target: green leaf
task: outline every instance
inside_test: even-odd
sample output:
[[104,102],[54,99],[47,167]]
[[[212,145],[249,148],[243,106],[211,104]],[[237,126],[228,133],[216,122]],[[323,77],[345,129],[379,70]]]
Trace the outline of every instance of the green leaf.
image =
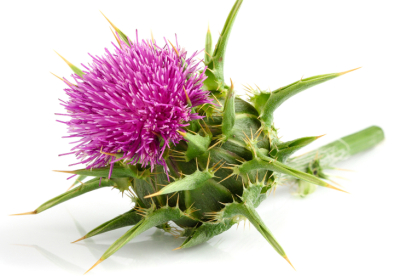
[[136,209],[131,209],[131,210],[112,219],[104,223],[87,233],[86,235],[79,239],[74,242],[76,242],[85,239],[110,231],[121,228],[127,226],[129,226],[137,224],[143,217],[136,212]]
[[[243,0],[237,0],[231,10],[225,22],[224,26],[217,43],[213,54],[213,59],[218,61],[219,59],[224,57],[230,34],[231,31],[235,20],[242,3],[243,3]],[[225,60],[222,60],[218,63],[223,65],[224,61]]]
[[261,193],[263,188],[265,187],[264,183],[259,182],[259,183],[252,184],[254,183],[249,183],[248,187],[245,187],[241,198],[243,202],[249,203],[252,205],[250,206],[258,207],[261,202],[261,201],[265,199],[265,194]]
[[[258,103],[255,106],[260,114],[260,118],[264,125],[264,126],[268,127],[272,125],[273,121],[273,114],[276,109],[284,102],[293,96],[303,91],[316,85],[327,81],[355,70],[360,68],[358,68],[344,72],[319,75],[304,79],[302,79],[289,85],[280,88],[272,92],[262,92],[258,95],[256,95],[251,99],[254,103]],[[270,95],[265,97],[265,94]]]
[[88,181],[77,187],[58,196],[46,202],[40,206],[36,209],[37,213],[39,213],[44,211],[59,204],[68,200],[89,192],[102,188],[107,187],[111,187],[115,185],[114,181],[113,181],[109,179],[105,179],[103,178],[100,184],[100,180],[99,178],[95,178],[93,179]]
[[113,178],[113,180],[115,183],[115,187],[121,191],[123,194],[125,191],[129,191],[130,187],[132,187],[133,178],[129,177],[130,178],[126,177],[124,178],[120,177],[122,178]]
[[171,183],[166,186],[157,192],[150,195],[145,196],[145,198],[153,197],[155,196],[167,194],[176,192],[181,191],[193,190],[200,187],[208,180],[212,178],[213,178],[214,174],[212,170],[206,170],[202,171],[198,170],[196,170],[193,174],[189,175],[188,175],[181,179]]
[[272,171],[289,175],[294,177],[317,185],[334,189],[341,191],[343,191],[329,184],[315,176],[295,169],[288,166],[272,158],[266,156],[258,152],[257,157],[249,161],[247,161],[240,165],[233,168],[234,173],[239,174],[244,177],[250,172],[262,169],[266,169]]
[[142,203],[146,208],[150,208],[154,200],[158,207],[160,205],[159,198],[151,199],[145,197],[156,192],[156,188],[154,184],[155,184],[151,178],[147,178],[149,179],[134,179],[134,182],[133,189],[138,198],[142,199]]
[[205,56],[204,60],[206,64],[209,64],[210,60],[211,62],[212,49],[212,38],[211,33],[209,28],[208,28],[206,36],[205,49]]
[[181,135],[187,140],[188,148],[186,152],[185,153],[185,157],[186,161],[188,161],[192,160],[192,159],[202,155],[206,152],[211,142],[212,136],[211,132],[207,131],[205,136],[201,136],[200,134],[196,134],[194,135],[187,132],[186,133],[180,132]]
[[226,207],[217,215],[220,220],[226,219],[230,219],[239,216],[243,216],[247,218],[254,226],[260,233],[271,245],[280,255],[286,259],[286,254],[283,249],[276,240],[270,231],[266,226],[255,210],[250,202],[241,203],[233,202],[235,203],[227,204]]
[[323,136],[314,136],[310,137],[306,137],[300,138],[290,141],[278,144],[278,148],[271,151],[270,155],[278,158],[278,161],[283,162],[285,162],[288,157],[289,157],[297,151],[302,148],[306,146],[316,140]]
[[199,188],[192,190],[188,190],[184,192],[184,199],[186,208],[188,209],[199,210],[190,214],[194,219],[199,220],[209,220],[205,213],[210,212],[220,211],[223,207],[223,203],[232,202],[233,198],[232,194],[229,190],[219,183],[214,179],[210,179],[203,183]]
[[158,209],[146,215],[147,216],[129,230],[109,247],[103,255],[95,265],[86,272],[86,273],[103,261],[112,255],[132,239],[147,230],[158,225],[165,223],[171,220],[176,220],[185,215],[176,207],[163,207],[160,209]]
[[68,190],[69,190],[75,186],[78,185],[80,185],[82,182],[87,176],[82,175],[78,175],[78,176],[74,182],[70,187]]
[[206,71],[207,78],[204,82],[204,86],[209,90],[217,90],[221,88],[224,84],[224,64],[225,54],[228,42],[229,36],[233,26],[234,22],[243,0],[237,0],[231,10],[227,18],[224,26],[214,50],[212,57],[208,63],[205,63],[208,67]]
[[[208,154],[205,154],[198,159],[200,168],[204,169],[209,158],[210,160],[210,164],[215,164],[222,160],[229,164],[235,164],[239,165],[240,164],[241,157],[235,154],[231,151],[227,151],[221,147],[215,147],[210,149]],[[222,168],[215,172],[215,176],[218,180],[220,185],[222,185],[230,191],[233,195],[239,194],[239,195],[243,193],[243,185],[241,181],[237,181],[232,175],[232,171],[228,169],[223,166]]]
[[224,222],[218,223],[212,223],[208,222],[204,223],[199,227],[194,230],[193,234],[188,237],[181,246],[176,249],[179,249],[188,248],[205,242],[209,240],[213,237],[222,233],[230,229],[236,222],[232,219],[225,219]]
[[105,18],[110,24],[118,34],[121,39],[126,43],[126,45],[130,46],[129,40],[128,39],[126,35],[110,21],[104,14],[100,11]]
[[226,99],[224,105],[223,115],[222,126],[222,132],[225,141],[229,138],[231,137],[234,125],[235,125],[235,96],[234,87],[231,79],[231,86],[227,94]]
[[72,70],[74,73],[81,77],[83,77],[84,73],[77,67],[71,63],[62,56],[57,52],[55,51],[57,55],[59,55],[67,64]]
[[107,179],[102,179],[100,184],[100,178],[96,178],[86,182],[79,186],[60,195],[46,202],[38,207],[35,211],[27,213],[17,214],[15,215],[37,214],[68,200],[76,197],[91,191],[106,187],[114,186],[114,181]]

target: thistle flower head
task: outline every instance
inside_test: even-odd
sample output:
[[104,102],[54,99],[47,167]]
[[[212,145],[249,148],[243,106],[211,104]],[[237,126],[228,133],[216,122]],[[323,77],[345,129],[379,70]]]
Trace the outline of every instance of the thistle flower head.
[[115,45],[114,53],[106,49],[106,53],[103,57],[89,55],[93,58],[93,63],[86,68],[83,76],[73,75],[76,85],[66,82],[69,86],[65,91],[69,97],[68,101],[61,101],[63,105],[71,119],[65,123],[68,127],[69,137],[78,138],[77,144],[71,150],[81,161],[75,164],[85,164],[88,168],[101,167],[119,160],[111,156],[118,153],[131,164],[140,163],[144,166],[150,165],[152,169],[156,164],[165,165],[162,155],[166,147],[171,143],[175,144],[184,138],[178,133],[192,120],[202,118],[197,114],[191,111],[193,107],[210,102],[207,91],[201,89],[206,76],[198,71],[199,62],[194,60],[197,52],[188,57],[186,51],[178,46],[169,45],[166,40],[163,47],[158,46],[155,41],[139,41],[137,34],[136,41],[128,44],[121,42],[120,48]]

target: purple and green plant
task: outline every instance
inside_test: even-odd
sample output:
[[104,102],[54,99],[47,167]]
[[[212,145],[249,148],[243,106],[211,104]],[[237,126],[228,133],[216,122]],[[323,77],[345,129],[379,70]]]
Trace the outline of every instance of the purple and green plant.
[[[61,102],[67,113],[58,115],[66,119],[58,121],[68,126],[68,138],[74,138],[74,146],[68,154],[74,154],[84,168],[72,171],[60,171],[78,176],[71,188],[66,192],[40,205],[35,211],[21,214],[37,214],[63,202],[91,191],[106,187],[116,188],[129,195],[134,203],[134,208],[95,228],[77,241],[123,227],[131,227],[125,234],[115,241],[92,268],[109,257],[136,236],[154,226],[177,236],[186,238],[178,250],[203,243],[227,230],[243,219],[248,219],[278,253],[290,263],[286,254],[255,210],[272,190],[289,178],[296,182],[298,195],[305,196],[312,193],[317,185],[339,190],[324,172],[336,163],[374,146],[385,138],[381,128],[373,126],[342,138],[301,156],[291,157],[295,153],[321,136],[304,137],[290,141],[280,141],[273,120],[274,111],[289,98],[311,87],[353,71],[320,75],[300,80],[271,92],[249,87],[250,99],[246,101],[237,96],[232,81],[227,83],[224,78],[224,65],[227,43],[236,16],[243,1],[237,0],[229,14],[216,45],[213,50],[210,30],[206,36],[204,60],[196,60],[197,52],[190,55],[179,45],[176,37],[173,42],[165,39],[159,44],[154,39],[140,40],[137,32],[135,38],[129,37],[109,21],[115,31],[116,44],[102,56],[92,56],[93,62],[80,69],[64,59],[73,71],[72,80],[62,79],[67,86],[65,91],[69,98]],[[83,183],[88,176],[92,178]]]

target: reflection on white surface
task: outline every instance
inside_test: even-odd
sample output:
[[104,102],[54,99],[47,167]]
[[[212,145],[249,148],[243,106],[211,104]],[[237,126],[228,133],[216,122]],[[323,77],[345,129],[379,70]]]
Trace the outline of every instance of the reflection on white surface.
[[[98,259],[117,238],[129,228],[120,229],[102,234],[93,238],[86,239],[74,244],[68,242],[85,235],[88,231],[82,224],[91,223],[90,214],[77,213],[79,202],[74,202],[63,209],[61,206],[54,207],[54,211],[37,215],[20,217],[7,217],[7,227],[1,229],[8,236],[8,240],[2,240],[2,245],[0,252],[7,265],[13,266],[13,270],[20,273],[26,269],[38,272],[50,273],[82,274]],[[240,255],[233,256],[230,252],[235,253],[239,252],[251,255],[256,254],[258,248],[269,248],[266,252],[272,254],[282,267],[286,266],[285,262],[270,249],[268,244],[254,228],[242,222],[238,227],[234,226],[231,230],[199,246],[183,250],[171,251],[175,248],[179,247],[184,240],[183,238],[176,238],[156,228],[147,231],[127,244],[91,272],[96,275],[103,272],[128,274],[148,269],[152,267],[167,268],[179,267],[183,269],[187,269],[206,264],[210,267],[240,262]],[[289,194],[278,192],[275,196],[279,205],[285,205]],[[101,208],[109,209],[109,205]],[[18,230],[13,232],[15,226]],[[166,275],[170,275],[167,269]],[[275,204],[271,201],[271,206]]]
[[[165,264],[172,266],[189,262],[195,258],[199,257],[196,262],[203,260],[207,262],[215,260],[222,261],[230,258],[230,254],[226,251],[222,250],[218,248],[218,241],[213,245],[206,243],[196,248],[196,250],[187,250],[183,253],[171,249],[178,247],[183,241],[183,239],[177,239],[170,235],[158,229],[153,229],[148,231],[139,238],[127,244],[99,266],[96,270],[101,271],[117,272],[123,270],[147,269],[155,264]],[[25,260],[21,260],[27,267],[30,266],[29,260],[35,259],[39,254],[41,257],[42,268],[52,268],[56,273],[64,272],[76,274],[81,274],[86,271],[91,259],[98,259],[107,249],[111,243],[99,243],[93,239],[87,239],[75,244],[68,244],[62,243],[56,245],[64,247],[56,253],[46,247],[51,247],[48,240],[41,241],[41,245],[33,244],[13,244],[7,247],[17,254],[23,254],[27,253],[31,256]],[[84,262],[78,263],[86,263],[86,267],[76,264],[76,251],[86,251],[86,256]],[[78,221],[71,216],[79,235],[82,236],[87,233]],[[111,234],[110,240],[119,238],[116,234]]]
[[[203,275],[211,270],[217,274],[223,273],[233,275],[247,273],[254,269],[281,275],[329,275],[365,272],[390,273],[397,269],[393,267],[398,256],[394,254],[383,255],[400,244],[396,234],[400,230],[397,222],[393,220],[395,195],[389,193],[384,196],[389,200],[379,201],[376,194],[377,175],[360,173],[360,169],[370,170],[376,166],[367,160],[373,156],[379,159],[384,153],[380,148],[356,156],[352,162],[344,162],[340,166],[358,171],[357,173],[337,172],[332,173],[350,178],[351,182],[341,181],[352,194],[346,194],[326,189],[319,188],[316,193],[305,199],[300,199],[293,196],[289,187],[280,187],[275,194],[270,196],[257,210],[267,225],[284,248],[290,259],[298,271],[294,272],[253,227],[243,223],[201,245],[183,250],[171,251],[182,243],[184,239],[178,239],[157,229],[151,229],[134,239],[93,270],[89,275],[128,275],[163,271],[163,275],[176,275],[177,272],[190,271],[190,275]],[[81,275],[96,262],[108,247],[129,228],[114,230],[74,244],[70,243],[105,221],[125,211],[129,205],[126,200],[121,201],[120,194],[105,190],[83,196],[61,206],[57,206],[39,215],[19,217],[1,216],[0,255],[3,268],[10,275],[20,275],[28,273],[35,275]]]
[[[70,262],[69,262],[62,258],[45,249],[40,246],[36,245],[16,244],[14,245],[31,248],[34,250],[50,262],[55,265],[61,270],[67,272],[80,274],[83,270],[84,269],[80,267]],[[33,255],[36,252],[32,252]]]

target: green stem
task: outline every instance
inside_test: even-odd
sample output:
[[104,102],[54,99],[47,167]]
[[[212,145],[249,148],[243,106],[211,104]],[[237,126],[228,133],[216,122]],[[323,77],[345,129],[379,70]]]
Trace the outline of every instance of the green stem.
[[322,169],[329,168],[339,161],[343,161],[360,152],[371,148],[381,142],[384,138],[383,130],[380,127],[372,126],[352,134],[341,138],[335,141],[303,155],[288,159],[287,165],[302,171],[306,171],[310,164],[314,161],[319,161],[319,164]]

